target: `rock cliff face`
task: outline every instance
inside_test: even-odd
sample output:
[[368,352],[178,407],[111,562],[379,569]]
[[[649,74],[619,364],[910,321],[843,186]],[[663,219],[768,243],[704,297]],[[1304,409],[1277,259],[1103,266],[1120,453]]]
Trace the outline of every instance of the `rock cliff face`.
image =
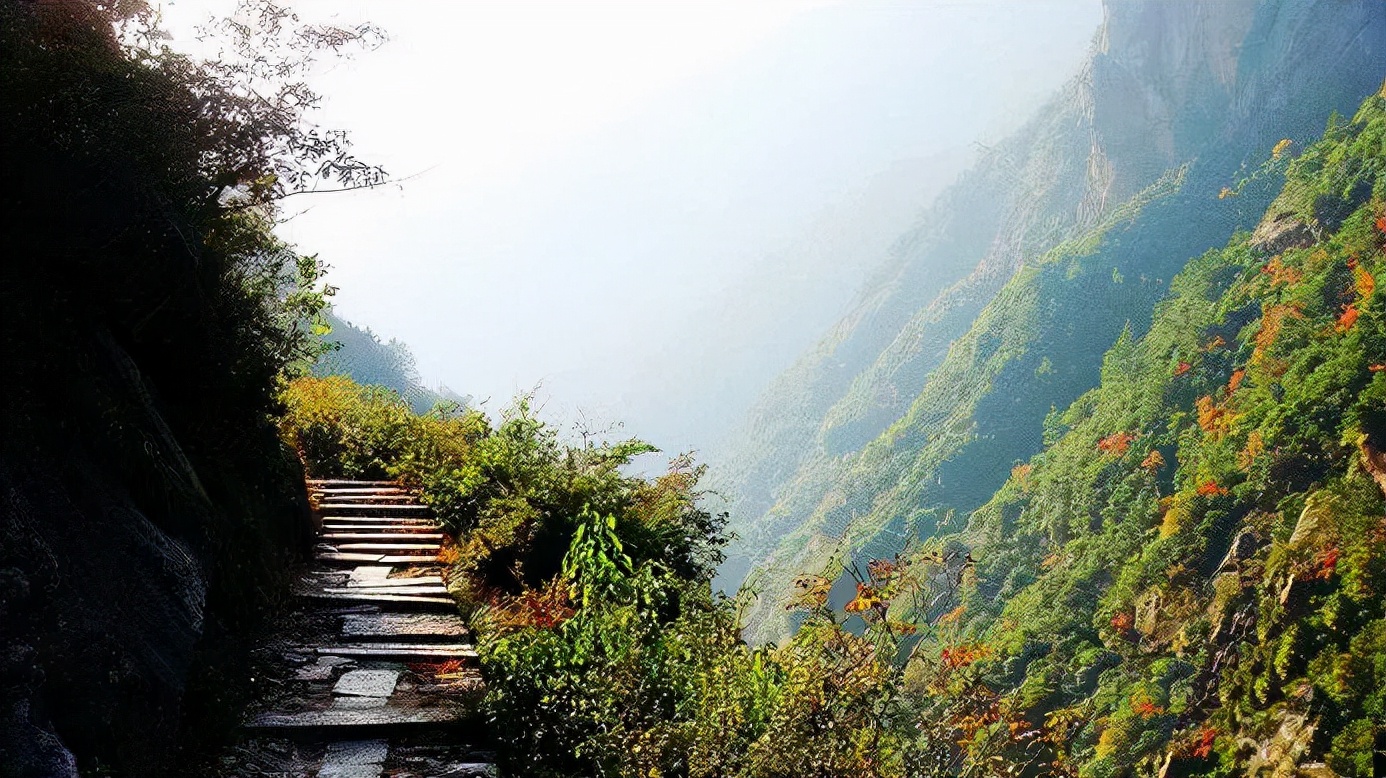
[[[720,583],[734,587],[752,568],[770,569],[766,581],[788,579],[799,567],[816,565],[847,536],[851,547],[899,545],[902,533],[929,534],[936,522],[977,507],[1004,481],[1011,463],[1038,450],[1044,416],[1052,406],[1063,407],[1096,382],[1100,356],[1128,323],[1139,332],[1168,280],[1189,257],[1256,223],[1274,188],[1253,180],[1239,198],[1217,199],[1218,190],[1254,172],[1281,137],[1300,142],[1316,136],[1333,111],[1348,112],[1386,76],[1386,8],[1379,3],[1279,2],[1114,2],[1081,72],[1015,136],[993,149],[900,241],[849,315],[809,354],[771,386],[732,445],[720,455],[717,490],[732,496],[733,529],[740,535]],[[1030,278],[1023,269],[1095,252],[1106,268]],[[949,364],[952,384],[944,386],[939,371]],[[767,595],[764,616],[778,605]]]
[[[99,280],[101,264],[122,273],[120,243],[168,216],[154,206],[111,208],[125,190],[113,181],[66,176],[63,164],[38,156],[9,166],[18,178],[3,203],[6,235],[15,237],[27,264],[7,266],[3,276],[3,325],[8,378],[0,480],[0,678],[5,703],[0,712],[0,776],[72,775],[100,764],[123,775],[156,775],[168,768],[180,747],[194,747],[235,691],[189,700],[188,689],[211,678],[220,663],[236,661],[236,646],[281,586],[294,553],[304,551],[312,530],[297,462],[280,447],[268,418],[233,406],[198,403],[196,378],[171,368],[178,364],[190,370],[209,356],[167,347],[159,326],[198,329],[212,313],[180,279],[180,265],[197,261],[183,247],[152,240],[146,271],[172,257],[164,276],[142,291],[117,282],[103,288],[112,294],[163,297],[167,307],[184,309],[142,333],[117,311],[79,306],[85,284]],[[108,217],[83,229],[48,229],[82,212]]]
[[0,266],[0,343],[5,379],[0,438],[0,776],[133,775],[186,774],[199,748],[232,712],[236,689],[217,680],[239,660],[239,647],[287,585],[290,562],[311,543],[311,527],[300,467],[279,441],[271,417],[278,358],[266,345],[273,320],[250,291],[244,269],[218,250],[208,225],[205,181],[196,177],[198,124],[177,120],[178,88],[161,73],[126,60],[110,35],[110,18],[94,3],[0,4],[0,162],[8,177],[0,201],[6,259]]

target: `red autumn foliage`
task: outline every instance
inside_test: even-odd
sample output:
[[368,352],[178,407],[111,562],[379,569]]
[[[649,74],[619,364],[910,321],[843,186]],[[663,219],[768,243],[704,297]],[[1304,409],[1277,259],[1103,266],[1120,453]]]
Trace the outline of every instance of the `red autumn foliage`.
[[1327,580],[1333,576],[1341,551],[1335,546],[1327,549],[1317,555],[1316,559],[1317,569],[1314,574],[1314,577],[1321,580]]
[[1133,433],[1127,432],[1117,432],[1102,438],[1097,445],[1097,449],[1105,454],[1120,456],[1126,453],[1137,436]]
[[1152,450],[1143,460],[1140,466],[1144,469],[1155,471],[1165,466],[1166,461],[1162,454],[1157,450]]
[[1178,365],[1174,373],[1176,377],[1185,375],[1192,370],[1192,366],[1189,362],[1181,361]]
[[1201,758],[1208,758],[1212,753],[1213,747],[1218,733],[1216,729],[1211,727],[1205,726],[1200,730],[1197,740],[1191,753],[1194,757]]
[[1110,623],[1113,628],[1124,635],[1130,632],[1134,625],[1134,618],[1130,613],[1124,612],[1119,612],[1112,617]]
[[1210,480],[1200,484],[1197,488],[1196,493],[1200,496],[1210,497],[1211,496],[1220,496],[1230,494],[1229,490],[1218,485],[1216,481]]
[[1135,713],[1143,718],[1147,718],[1164,713],[1164,709],[1148,699],[1144,699],[1133,704],[1132,708]]

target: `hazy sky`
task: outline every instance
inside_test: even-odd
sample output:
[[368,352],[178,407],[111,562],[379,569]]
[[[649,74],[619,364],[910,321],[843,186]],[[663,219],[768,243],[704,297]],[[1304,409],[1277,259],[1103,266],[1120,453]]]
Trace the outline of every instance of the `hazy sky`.
[[[376,22],[391,36],[386,46],[323,72],[314,82],[325,98],[318,123],[351,130],[359,157],[382,164],[401,182],[373,192],[296,197],[287,202],[282,235],[329,262],[339,314],[412,346],[425,378],[497,405],[539,382],[559,408],[589,407],[608,420],[624,417],[621,397],[640,391],[640,376],[680,362],[685,345],[713,335],[710,321],[763,257],[810,232],[813,217],[878,176],[912,161],[953,153],[1013,127],[1076,68],[1101,18],[1097,0],[987,0],[902,3],[788,3],[767,1],[648,3],[403,2],[293,2],[305,18]],[[163,3],[167,24],[178,38],[221,3],[180,2]],[[657,441],[672,449],[705,442],[674,424],[656,424],[667,436],[693,439]],[[694,397],[670,397],[660,413],[676,416]],[[807,346],[820,333],[803,331],[788,339]],[[850,288],[828,296],[845,306]],[[823,310],[822,327],[841,311]]]

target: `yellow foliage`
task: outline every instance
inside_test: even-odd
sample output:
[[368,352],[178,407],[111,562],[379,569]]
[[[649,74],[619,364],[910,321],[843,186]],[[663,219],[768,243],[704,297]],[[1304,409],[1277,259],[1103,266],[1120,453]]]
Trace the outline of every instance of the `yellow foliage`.
[[1102,732],[1095,750],[1095,756],[1099,758],[1106,758],[1115,753],[1118,749],[1126,744],[1127,738],[1124,732],[1117,728],[1108,725]]
[[1376,286],[1375,278],[1371,273],[1359,264],[1353,267],[1354,283],[1359,300],[1364,300],[1372,295]]
[[1264,453],[1265,445],[1263,437],[1260,430],[1254,430],[1248,437],[1246,444],[1238,455],[1238,466],[1244,471],[1249,470],[1260,455]]
[[1164,512],[1160,529],[1160,537],[1165,538],[1171,537],[1193,522],[1193,498],[1184,492],[1167,499],[1167,503],[1162,500],[1162,506],[1166,506]]
[[1285,323],[1290,320],[1303,318],[1302,307],[1299,303],[1269,305],[1264,309],[1260,327],[1254,338],[1255,347],[1251,359],[1252,364],[1258,364],[1265,359],[1265,353],[1274,343]]
[[1032,466],[1027,463],[1025,464],[1019,464],[1013,467],[1011,473],[1011,479],[1023,488],[1029,487],[1029,477],[1032,471]]
[[1279,160],[1292,144],[1291,140],[1287,138],[1279,141],[1272,149],[1272,159]]

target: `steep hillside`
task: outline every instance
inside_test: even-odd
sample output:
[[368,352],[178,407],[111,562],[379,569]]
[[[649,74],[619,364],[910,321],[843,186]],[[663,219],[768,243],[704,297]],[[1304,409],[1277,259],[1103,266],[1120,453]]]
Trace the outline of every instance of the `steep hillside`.
[[[898,547],[910,535],[929,536],[937,524],[977,507],[1000,485],[1013,462],[1038,450],[1047,411],[1065,405],[1096,382],[1100,354],[1128,325],[1143,332],[1152,306],[1187,259],[1255,221],[1275,190],[1278,167],[1256,168],[1281,137],[1298,144],[1315,135],[1333,109],[1350,109],[1386,73],[1386,10],[1378,6],[1250,3],[1111,5],[1086,69],[1035,121],[945,194],[923,227],[898,252],[887,277],[869,289],[863,305],[763,400],[758,434],[743,436],[734,474],[718,487],[735,495],[744,523],[723,583],[735,583],[741,571],[760,564],[768,589],[753,620],[762,638],[783,633],[780,584],[798,570],[818,566],[848,538],[853,549]],[[940,293],[950,264],[963,278]],[[1235,196],[1218,199],[1219,190],[1244,179]],[[1327,69],[1339,75],[1325,83],[1314,75]]]
[[1169,775],[1294,774],[1295,765],[1326,760],[1336,775],[1371,775],[1371,737],[1386,713],[1386,626],[1381,607],[1386,587],[1386,299],[1378,280],[1386,273],[1386,93],[1385,89],[1290,164],[1286,184],[1257,229],[1195,259],[1176,278],[1143,337],[1123,336],[1103,358],[1100,385],[1048,421],[1044,451],[1011,471],[1004,486],[959,529],[928,544],[965,550],[977,561],[959,601],[944,603],[965,639],[984,641],[994,650],[986,675],[1015,717],[1064,730],[1065,749],[1086,776],[1169,770]]

